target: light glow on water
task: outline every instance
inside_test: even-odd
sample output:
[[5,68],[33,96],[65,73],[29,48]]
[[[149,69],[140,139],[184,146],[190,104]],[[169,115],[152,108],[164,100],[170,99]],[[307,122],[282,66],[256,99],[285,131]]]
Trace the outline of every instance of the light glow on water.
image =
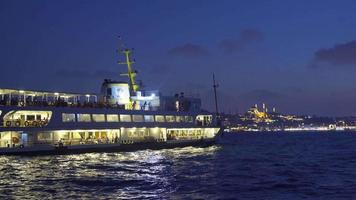
[[308,132],[302,133],[289,132],[281,133],[258,132],[254,134],[248,133],[225,133],[219,145],[205,148],[195,148],[191,147],[166,150],[148,150],[132,152],[114,153],[93,153],[77,155],[48,156],[38,157],[0,156],[0,199],[47,199],[51,198],[66,199],[213,199],[344,199],[355,199],[354,189],[356,185],[356,171],[354,167],[356,160],[356,134],[348,132],[339,132],[332,134],[324,134]]
[[155,151],[151,150],[147,150],[134,152],[112,153],[93,153],[73,155],[46,156],[32,157],[4,156],[0,157],[0,197],[29,197],[37,199],[50,198],[91,198],[96,195],[105,198],[155,198],[165,196],[175,192],[177,189],[174,173],[176,166],[184,162],[182,159],[189,159],[196,156],[214,153],[218,147],[200,148],[187,147],[187,148]]

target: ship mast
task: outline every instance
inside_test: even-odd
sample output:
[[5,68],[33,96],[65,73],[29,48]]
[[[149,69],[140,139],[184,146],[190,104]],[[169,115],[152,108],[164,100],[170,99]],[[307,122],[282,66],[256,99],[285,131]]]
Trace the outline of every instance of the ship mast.
[[219,117],[218,103],[217,94],[217,87],[218,87],[220,86],[216,83],[215,79],[215,75],[213,72],[213,84],[214,92],[215,102],[215,106],[216,116]]
[[125,55],[126,61],[122,62],[119,61],[118,64],[122,64],[127,65],[127,73],[122,73],[119,75],[123,76],[127,76],[129,79],[129,86],[131,95],[132,95],[139,90],[139,85],[137,84],[135,79],[137,75],[137,71],[132,69],[132,64],[136,63],[135,62],[134,60],[131,60],[131,55],[132,51],[126,48],[118,52],[121,53]]

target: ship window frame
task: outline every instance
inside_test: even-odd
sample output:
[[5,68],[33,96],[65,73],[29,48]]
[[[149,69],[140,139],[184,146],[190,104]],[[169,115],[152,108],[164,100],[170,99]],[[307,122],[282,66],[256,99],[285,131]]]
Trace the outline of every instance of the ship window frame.
[[[107,122],[119,122],[120,120],[119,119],[119,115],[117,114],[106,114],[106,118]],[[113,118],[115,115],[116,119],[113,120],[112,116]]]
[[[92,119],[91,114],[85,113],[78,113],[77,116],[77,121],[80,122],[86,122],[84,123],[92,122]],[[89,120],[82,120],[80,116],[89,116]]]
[[192,123],[194,123],[194,117],[189,115],[188,115],[186,116],[185,117],[185,122]]
[[[185,121],[185,117],[183,116],[178,115],[176,116],[175,117],[176,122],[180,123],[184,123]],[[179,121],[179,119],[180,119],[180,120]]]
[[144,118],[143,115],[135,114],[133,115],[132,116],[132,121],[135,122],[144,122]]
[[166,118],[166,122],[172,123],[176,122],[176,116],[172,115],[166,115],[165,118]]
[[41,115],[37,114],[35,116],[36,119],[34,119],[38,121],[41,120]]
[[147,122],[155,122],[155,118],[154,115],[144,115],[144,121]]
[[[76,122],[76,114],[72,113],[62,113],[62,122],[66,123],[75,122]],[[66,119],[70,119],[71,120],[66,120]],[[69,116],[71,117],[68,117]]]
[[95,122],[106,122],[106,119],[105,114],[92,114],[91,118],[92,116],[92,121]]
[[34,114],[30,114],[32,115],[26,115],[26,121],[35,121],[36,119],[36,115]]
[[155,115],[155,121],[157,122],[161,122],[162,123],[166,122],[166,120],[164,115]]
[[[120,114],[119,117],[120,122],[132,122],[132,118],[130,114]],[[127,119],[121,117],[128,117],[130,118],[125,118]]]

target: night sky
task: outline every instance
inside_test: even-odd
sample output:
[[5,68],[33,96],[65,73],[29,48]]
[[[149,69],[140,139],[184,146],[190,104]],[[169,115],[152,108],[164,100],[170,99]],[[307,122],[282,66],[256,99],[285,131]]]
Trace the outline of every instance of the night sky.
[[119,59],[116,51],[120,42],[117,36],[121,36],[124,43],[135,49],[136,69],[140,72],[138,79],[142,80],[147,89],[158,89],[168,96],[178,92],[183,92],[187,95],[199,95],[203,100],[203,105],[213,111],[212,75],[214,72],[220,85],[219,92],[220,105],[223,111],[244,113],[251,105],[264,102],[283,113],[312,114],[327,116],[341,116],[356,115],[356,1],[299,0],[295,1],[278,0],[264,1],[259,0],[205,1],[192,0],[182,1],[88,1],[37,1],[33,0],[9,1],[0,0],[0,88],[13,88],[91,93],[99,92],[103,78],[120,79],[119,73],[125,71],[126,67],[115,64]]

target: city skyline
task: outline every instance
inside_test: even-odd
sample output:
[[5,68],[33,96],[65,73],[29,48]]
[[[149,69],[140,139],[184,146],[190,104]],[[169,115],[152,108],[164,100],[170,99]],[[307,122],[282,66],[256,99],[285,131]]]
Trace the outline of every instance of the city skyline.
[[155,1],[106,1],[102,2],[88,1],[0,1],[0,24],[2,28],[0,35],[0,54],[2,59],[0,81],[1,88],[16,88],[90,93],[99,91],[103,78],[120,79],[119,73],[125,71],[125,67],[115,64],[120,59],[116,52],[120,42],[117,36],[122,36],[121,42],[135,49],[134,56],[137,62],[134,66],[140,73],[137,77],[151,89],[158,89],[167,95],[183,92],[187,94],[199,94],[206,108],[214,112],[212,73],[215,73],[219,85],[218,92],[221,111],[244,113],[252,105],[264,102],[285,113],[302,114],[314,114],[326,116],[345,116],[356,115],[356,81],[353,75],[356,71],[356,16],[355,12],[356,2],[350,1],[337,2],[333,1],[301,1],[295,2],[275,1],[266,2],[254,1],[181,1],[177,2]]

